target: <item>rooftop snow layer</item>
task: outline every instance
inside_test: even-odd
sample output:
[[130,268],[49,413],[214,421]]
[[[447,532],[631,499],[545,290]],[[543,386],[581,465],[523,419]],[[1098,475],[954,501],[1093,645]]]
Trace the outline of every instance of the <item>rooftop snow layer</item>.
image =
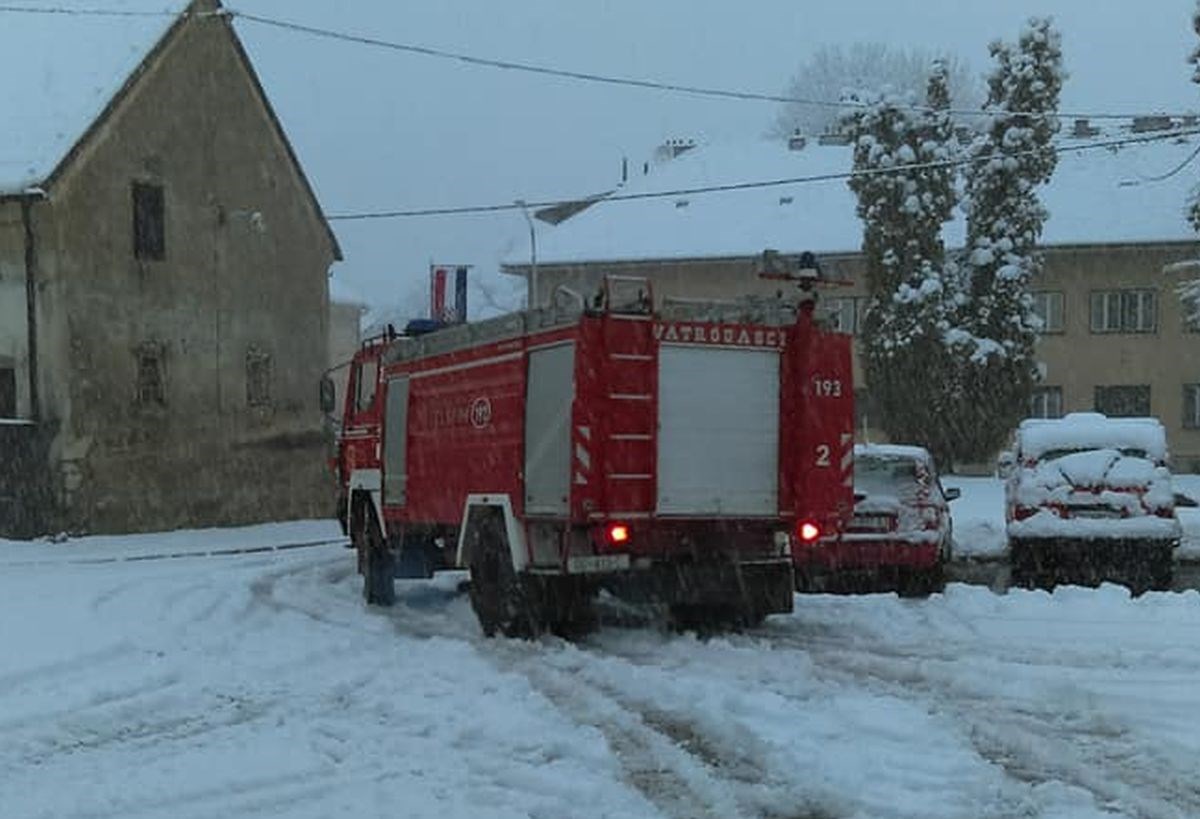
[[929,461],[932,457],[927,450],[918,446],[895,444],[855,444],[854,449],[855,458],[887,458],[908,459],[916,461]]
[[92,124],[188,3],[184,0],[94,0],[79,5],[79,0],[38,0],[39,7],[100,9],[116,12],[163,11],[161,15],[110,16],[57,13],[8,13],[0,27],[0,108],[5,126],[0,137],[0,193],[19,193],[44,181]]
[[[856,214],[856,201],[843,178],[705,194],[681,194],[660,198],[599,203],[555,227],[539,226],[538,257],[544,263],[751,256],[770,248],[787,253],[810,251],[820,254],[858,253],[862,243],[862,225]],[[1196,240],[1185,218],[1186,203],[1194,183],[1194,174],[1177,173],[1162,181],[1150,181],[1183,163],[1195,149],[1195,142],[1167,140],[1140,145],[1062,154],[1051,183],[1040,191],[1050,214],[1042,241],[1046,245]],[[775,141],[698,147],[630,182],[617,195],[786,179],[819,177],[849,172],[852,158],[850,147],[810,145],[796,152]],[[966,233],[961,213],[943,233],[949,246],[962,246]],[[515,251],[504,262],[515,266],[526,263],[524,251]],[[1085,144],[1064,138],[1063,145]]]

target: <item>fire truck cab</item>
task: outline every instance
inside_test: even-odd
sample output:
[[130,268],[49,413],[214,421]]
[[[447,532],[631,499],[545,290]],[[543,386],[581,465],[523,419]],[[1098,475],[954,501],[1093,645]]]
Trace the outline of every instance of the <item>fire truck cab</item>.
[[668,301],[655,313],[646,281],[610,278],[595,299],[563,298],[554,306],[410,336],[386,337],[365,343],[352,363],[337,458],[341,521],[356,548],[368,603],[387,605],[394,600],[394,576],[428,576],[438,568],[468,568],[471,603],[485,634],[521,636],[586,629],[592,621],[592,599],[603,588],[618,596],[663,603],[678,622],[752,622],[793,608],[793,551],[829,532],[842,531],[852,512],[853,406],[849,336],[827,331],[814,320],[812,296],[726,303]]

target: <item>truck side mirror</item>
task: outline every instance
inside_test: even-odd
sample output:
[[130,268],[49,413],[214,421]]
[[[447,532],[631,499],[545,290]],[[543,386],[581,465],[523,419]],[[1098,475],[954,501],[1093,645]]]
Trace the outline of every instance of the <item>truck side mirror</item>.
[[327,375],[323,375],[320,381],[319,390],[319,400],[321,412],[326,416],[330,416],[336,411],[336,389],[332,379]]
[[944,496],[947,502],[953,501],[961,497],[961,489],[958,487],[948,487],[944,489]]

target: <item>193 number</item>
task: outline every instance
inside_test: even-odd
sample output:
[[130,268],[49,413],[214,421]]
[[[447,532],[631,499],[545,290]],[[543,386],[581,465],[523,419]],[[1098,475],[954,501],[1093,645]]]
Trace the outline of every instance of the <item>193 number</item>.
[[842,397],[842,382],[838,379],[826,379],[816,378],[813,381],[814,393],[817,397]]

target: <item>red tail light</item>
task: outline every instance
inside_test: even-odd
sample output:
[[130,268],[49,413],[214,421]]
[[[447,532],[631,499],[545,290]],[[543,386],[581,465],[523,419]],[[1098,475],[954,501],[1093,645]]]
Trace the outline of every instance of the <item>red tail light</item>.
[[609,544],[615,546],[621,546],[627,544],[630,539],[630,531],[628,525],[617,523],[613,523],[608,525],[605,531],[606,539]]
[[814,521],[804,521],[799,524],[797,531],[800,539],[803,543],[810,544],[814,542],[820,537],[821,533],[820,527]]

